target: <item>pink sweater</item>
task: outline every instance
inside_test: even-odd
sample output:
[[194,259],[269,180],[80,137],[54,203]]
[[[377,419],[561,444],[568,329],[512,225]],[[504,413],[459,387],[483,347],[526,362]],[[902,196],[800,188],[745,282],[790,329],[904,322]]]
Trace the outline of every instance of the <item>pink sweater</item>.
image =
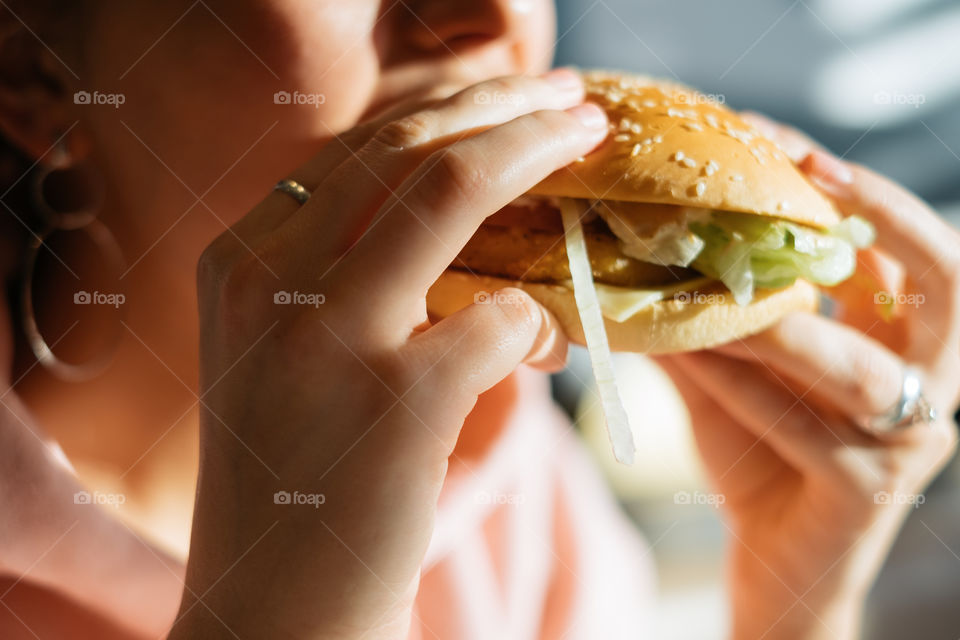
[[653,637],[655,588],[653,559],[646,544],[617,506],[560,409],[551,403],[546,376],[521,367],[517,374],[521,398],[502,433],[480,463],[458,464],[453,460],[441,497],[435,532],[425,558],[410,640],[581,640]]

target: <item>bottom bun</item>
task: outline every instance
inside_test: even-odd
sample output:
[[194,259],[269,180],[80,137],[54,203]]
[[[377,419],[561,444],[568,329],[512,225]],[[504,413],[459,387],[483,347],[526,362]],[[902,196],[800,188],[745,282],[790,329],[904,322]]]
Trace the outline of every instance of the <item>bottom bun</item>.
[[[622,322],[604,319],[611,350],[654,354],[671,353],[709,348],[763,331],[788,313],[801,310],[810,311],[818,309],[818,290],[806,281],[798,280],[790,287],[774,290],[757,290],[751,303],[745,306],[737,305],[730,292],[721,284],[699,293],[710,295],[688,296],[686,300],[670,299],[654,303]],[[439,318],[448,316],[478,300],[487,300],[492,292],[508,287],[520,287],[553,313],[571,341],[583,345],[584,337],[572,290],[562,285],[521,282],[489,276],[480,276],[456,270],[447,270],[427,293],[427,308],[431,316]]]

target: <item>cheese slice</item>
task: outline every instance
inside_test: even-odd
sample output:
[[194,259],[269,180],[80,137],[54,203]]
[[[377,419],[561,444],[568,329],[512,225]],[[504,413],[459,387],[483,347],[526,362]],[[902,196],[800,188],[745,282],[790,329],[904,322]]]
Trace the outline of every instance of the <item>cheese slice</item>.
[[[674,296],[679,293],[699,290],[717,282],[716,280],[706,277],[683,281],[669,285],[640,289],[620,287],[598,283],[594,283],[598,301],[603,317],[616,322],[624,322],[652,304]],[[568,280],[561,283],[573,291],[573,282]]]

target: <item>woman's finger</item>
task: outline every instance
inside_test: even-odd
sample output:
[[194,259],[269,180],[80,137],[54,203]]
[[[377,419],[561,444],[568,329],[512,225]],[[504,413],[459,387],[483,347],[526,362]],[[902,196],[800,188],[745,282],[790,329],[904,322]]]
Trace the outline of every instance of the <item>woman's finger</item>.
[[[361,125],[341,134],[329,131],[330,139],[313,157],[286,177],[299,183],[313,193],[323,178],[341,164],[368,140],[382,123],[372,122]],[[272,191],[246,215],[231,227],[233,238],[239,242],[252,247],[278,227],[303,206],[289,195],[276,191]]]
[[[450,389],[454,395],[469,403],[508,375],[520,364],[531,357],[542,358],[541,347],[545,338],[544,333],[554,330],[546,326],[544,310],[527,294],[520,289],[508,288],[499,291],[485,302],[473,304],[445,318],[424,332],[410,339],[402,348],[405,359],[415,361],[414,370],[422,372],[409,393],[413,396],[421,392],[433,394],[437,388]],[[461,423],[454,421],[447,426],[447,431],[436,435],[452,446]],[[455,397],[450,397],[450,406],[460,406]],[[429,403],[436,404],[436,398],[428,398]]]
[[876,439],[812,406],[799,395],[777,380],[763,366],[711,352],[696,352],[674,356],[674,360],[689,378],[714,399],[723,410],[767,445],[792,466],[802,471],[825,470],[836,465],[838,458],[858,447],[878,446]]
[[861,215],[871,221],[877,229],[877,245],[904,263],[910,281],[919,291],[931,294],[951,293],[956,290],[960,265],[960,244],[957,233],[923,202],[897,185],[865,168],[844,162],[823,151],[813,151],[801,162],[800,168],[834,200],[843,213]]
[[903,265],[878,249],[871,247],[857,252],[857,269],[851,277],[835,286],[828,288],[825,292],[835,304],[831,317],[857,329],[879,342],[895,353],[904,354],[908,345],[909,331],[907,326],[908,318],[901,311],[905,310],[897,302],[905,302],[909,299],[903,296],[905,274]]
[[[932,369],[937,376],[956,369],[956,345],[960,343],[960,236],[924,203],[902,188],[864,168],[847,164],[825,153],[815,151],[801,163],[801,168],[832,197],[844,213],[862,215],[871,221],[877,229],[877,246],[904,264],[906,279],[904,301],[914,307],[908,310],[910,332],[907,347],[903,352],[905,359],[929,361],[935,357],[942,361]],[[882,292],[889,296],[897,292]]]
[[421,300],[429,287],[449,265],[486,217],[504,206],[553,172],[592,150],[607,134],[607,119],[602,109],[593,104],[583,104],[566,111],[545,110],[526,115],[435,152],[396,192],[404,197],[392,196],[382,207],[370,227],[339,266],[345,282],[369,282],[364,300],[366,311],[371,318]]
[[709,395],[701,392],[701,388],[675,361],[675,355],[656,356],[655,361],[669,376],[683,397],[691,416],[709,416],[709,420],[693,419],[691,425],[697,447],[710,476],[714,478],[743,477],[752,479],[768,477],[771,472],[775,473],[780,465],[776,464],[780,457],[773,450],[735,420]]
[[536,340],[524,360],[524,364],[545,372],[554,373],[561,371],[566,367],[567,361],[569,342],[568,338],[555,316],[544,307],[538,304],[542,316],[542,320]]
[[567,69],[559,69],[539,77],[512,76],[488,81],[468,88],[427,108],[382,125],[366,143],[323,178],[316,190],[318,197],[312,198],[285,223],[282,236],[301,240],[296,245],[304,248],[304,255],[326,260],[340,256],[368,225],[374,213],[391,195],[403,199],[404,193],[398,187],[431,153],[458,140],[540,109],[566,109],[581,102],[584,94],[582,81],[576,73]]
[[901,391],[903,364],[898,356],[876,341],[854,329],[818,315],[806,313],[792,313],[763,333],[719,347],[716,351],[759,363],[770,368],[778,375],[794,381],[820,398],[826,399],[834,408],[859,422],[886,413],[896,403]]

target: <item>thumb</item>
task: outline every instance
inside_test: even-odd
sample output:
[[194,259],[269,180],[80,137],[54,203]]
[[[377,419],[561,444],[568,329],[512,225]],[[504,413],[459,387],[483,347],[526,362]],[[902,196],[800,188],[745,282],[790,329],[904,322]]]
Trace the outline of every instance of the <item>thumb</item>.
[[424,378],[433,378],[445,388],[453,386],[464,393],[476,397],[505,378],[521,363],[549,370],[561,369],[566,359],[567,340],[556,319],[524,291],[516,288],[505,288],[452,314],[412,339],[405,348],[426,365]]
[[903,290],[905,274],[902,265],[885,252],[874,247],[857,250],[857,263],[856,270],[850,278],[825,289],[830,296],[852,310],[855,307],[862,306],[862,311],[874,319],[882,317],[887,319],[884,306],[874,298],[886,293],[895,294]]
[[873,248],[858,251],[856,272],[848,279],[826,290],[828,296],[838,303],[838,308],[833,315],[837,319],[866,333],[895,351],[900,352],[905,346],[906,333],[891,301],[903,290],[905,275],[901,264],[884,252]]

